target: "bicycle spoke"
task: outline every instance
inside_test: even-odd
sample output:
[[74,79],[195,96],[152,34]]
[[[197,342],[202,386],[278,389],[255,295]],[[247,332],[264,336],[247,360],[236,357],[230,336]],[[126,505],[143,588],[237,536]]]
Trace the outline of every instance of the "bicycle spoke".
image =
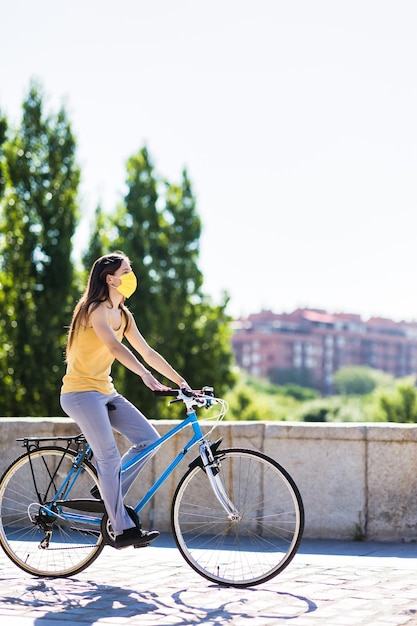
[[174,534],[178,547],[186,560],[197,572],[212,581],[233,586],[246,586],[258,584],[270,579],[284,569],[294,556],[302,536],[304,517],[301,498],[291,478],[276,462],[262,454],[254,451],[236,449],[224,451],[220,456],[220,470],[217,476],[222,482],[228,497],[238,512],[237,520],[229,519],[225,510],[216,497],[205,472],[199,467],[194,467],[185,475],[177,489],[172,508],[172,522]]
[[[41,576],[66,576],[79,572],[89,565],[98,555],[103,547],[100,531],[100,518],[94,524],[94,518],[80,511],[65,508],[64,502],[47,514],[47,505],[59,491],[64,480],[73,467],[76,454],[71,451],[51,447],[39,449],[24,455],[9,467],[6,471],[0,483],[0,542],[4,550],[17,566],[30,573]],[[85,463],[68,496],[75,500],[86,497],[92,485],[97,483],[94,467]],[[79,522],[73,520],[74,515],[78,516]]]

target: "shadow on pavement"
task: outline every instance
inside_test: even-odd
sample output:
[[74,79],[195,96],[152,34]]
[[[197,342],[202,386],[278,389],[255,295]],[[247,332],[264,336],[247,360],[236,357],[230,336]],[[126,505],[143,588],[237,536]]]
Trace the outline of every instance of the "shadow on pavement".
[[218,626],[234,622],[238,619],[253,619],[253,601],[266,607],[257,611],[257,620],[290,620],[315,611],[318,605],[304,596],[281,592],[269,588],[231,589],[212,585],[196,596],[196,590],[183,589],[169,595],[152,591],[139,592],[133,589],[110,585],[97,584],[91,581],[82,581],[78,579],[52,580],[37,579],[28,583],[19,597],[5,596],[2,600],[2,606],[24,607],[30,610],[34,626],[41,626],[52,623],[81,623],[87,626],[109,617],[115,623],[122,623],[130,617],[141,614],[148,623],[158,623],[165,617],[170,616],[169,624],[173,626],[183,624],[199,624],[203,623],[207,626]]

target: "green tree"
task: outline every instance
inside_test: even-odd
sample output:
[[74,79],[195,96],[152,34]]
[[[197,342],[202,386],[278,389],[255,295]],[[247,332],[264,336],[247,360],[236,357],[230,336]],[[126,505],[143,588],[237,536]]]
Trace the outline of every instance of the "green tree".
[[[226,394],[225,398],[229,404],[230,409],[228,413],[228,419],[240,421],[247,420],[283,420],[292,419],[292,414],[300,406],[301,401],[293,396],[294,389],[289,390],[285,387],[275,385],[266,379],[252,376],[241,370],[238,375],[238,379],[234,387]],[[305,391],[308,397],[317,397],[319,393],[299,388],[300,390]]]
[[[111,221],[108,215],[103,210],[100,204],[96,207],[88,249],[84,252],[83,257],[84,270],[83,275],[83,284],[86,281],[89,269],[93,266],[94,261],[110,250],[112,246],[111,242],[112,240],[109,234],[112,227]],[[114,232],[112,236],[116,236]]]
[[375,378],[372,374],[372,369],[365,366],[346,366],[337,371],[334,376],[334,384],[338,393],[346,395],[363,395],[369,393],[374,390],[377,384]]
[[7,130],[8,126],[7,119],[0,111],[0,199],[4,196],[5,182],[6,182],[5,173],[4,153],[3,146],[6,140],[7,134]]
[[365,395],[372,392],[378,386],[383,386],[392,384],[393,377],[386,373],[367,366],[362,366],[346,366],[339,369],[334,376],[334,383],[336,391],[340,394],[347,395]]
[[[196,203],[187,171],[183,172],[180,184],[169,183],[157,174],[147,149],[144,147],[127,161],[127,192],[122,205],[108,219],[98,212],[99,220],[92,235],[92,246],[88,246],[97,256],[118,248],[129,256],[138,279],[138,291],[128,303],[142,333],[150,344],[156,349],[195,386],[214,384],[217,394],[222,392],[235,380],[232,372],[233,356],[230,342],[231,332],[230,318],[226,312],[228,300],[226,295],[220,305],[214,306],[202,291],[203,277],[198,267],[199,246],[201,223],[196,211]],[[117,387],[146,412],[154,414],[156,409],[160,417],[167,415],[162,405],[156,407],[154,399],[136,376],[115,364],[114,371]],[[94,259],[90,254],[84,259],[89,267]]]
[[23,113],[20,128],[11,132],[3,145],[3,175],[5,188],[0,207],[1,256],[0,273],[2,286],[1,317],[7,339],[0,372],[0,393],[5,415],[52,415],[62,413],[59,407],[59,390],[63,369],[63,351],[66,331],[63,325],[70,314],[73,297],[73,268],[71,260],[71,239],[74,233],[78,216],[77,196],[80,173],[75,160],[76,144],[64,108],[55,115],[45,116],[43,112],[43,95],[40,86],[32,82],[27,99],[23,104]]
[[416,381],[414,377],[409,377],[398,381],[393,391],[383,390],[379,396],[379,406],[386,420],[390,422],[413,423],[417,423],[417,398]]
[[[2,383],[8,374],[6,367],[6,359],[9,348],[6,318],[6,305],[4,289],[4,276],[1,270],[1,260],[0,262],[0,352],[0,397],[6,396],[6,392]],[[7,136],[7,127],[8,129],[7,118],[0,112],[0,203],[4,203],[4,198],[6,179],[6,168],[4,150],[4,146]],[[2,215],[0,211],[0,251],[4,249],[5,245],[5,234],[2,228]],[[7,410],[2,408],[1,414],[4,415]]]

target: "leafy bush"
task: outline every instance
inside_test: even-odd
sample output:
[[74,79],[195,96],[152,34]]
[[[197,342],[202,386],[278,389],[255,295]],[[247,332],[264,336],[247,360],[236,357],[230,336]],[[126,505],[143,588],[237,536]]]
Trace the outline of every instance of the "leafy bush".
[[313,389],[305,387],[292,383],[287,384],[277,388],[283,393],[281,394],[290,396],[297,400],[301,401],[305,401],[314,399],[320,396],[319,392]]
[[286,394],[282,392],[281,388],[262,379],[251,377],[244,373],[240,373],[239,380],[237,384],[225,397],[229,404],[229,410],[227,414],[227,419],[243,421],[252,420],[287,420],[289,415],[301,402],[295,399],[292,394]]
[[303,422],[326,422],[328,413],[327,409],[324,407],[316,407],[307,412],[303,416]]
[[364,397],[350,397],[332,396],[330,397],[317,399],[312,401],[299,404],[295,411],[288,416],[288,420],[311,422],[356,422],[373,421],[376,419],[370,416],[369,408],[373,402],[368,396]]
[[379,408],[383,416],[386,421],[404,423],[417,423],[417,400],[416,379],[413,377],[407,377],[398,381],[393,391],[386,390],[382,390],[378,395]]
[[291,384],[285,385],[275,385],[267,380],[253,377],[241,371],[236,386],[224,396],[231,406],[226,419],[243,421],[248,420],[270,420],[316,422],[363,422],[378,421],[417,422],[417,391],[414,386],[414,378],[397,381],[391,376],[377,370],[371,370],[372,376],[378,381],[376,387],[368,394],[358,394],[336,395],[323,398],[314,390]]
[[334,377],[335,390],[340,394],[347,395],[365,395],[372,392],[378,386],[390,384],[393,380],[392,376],[378,370],[365,366],[348,366],[340,368],[335,374]]

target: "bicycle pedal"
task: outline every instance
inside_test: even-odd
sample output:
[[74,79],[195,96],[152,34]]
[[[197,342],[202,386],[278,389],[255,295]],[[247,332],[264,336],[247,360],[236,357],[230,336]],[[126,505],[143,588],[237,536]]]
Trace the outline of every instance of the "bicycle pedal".
[[138,545],[137,545],[132,546],[136,549],[142,548],[150,546],[150,542],[147,542],[149,543]]

